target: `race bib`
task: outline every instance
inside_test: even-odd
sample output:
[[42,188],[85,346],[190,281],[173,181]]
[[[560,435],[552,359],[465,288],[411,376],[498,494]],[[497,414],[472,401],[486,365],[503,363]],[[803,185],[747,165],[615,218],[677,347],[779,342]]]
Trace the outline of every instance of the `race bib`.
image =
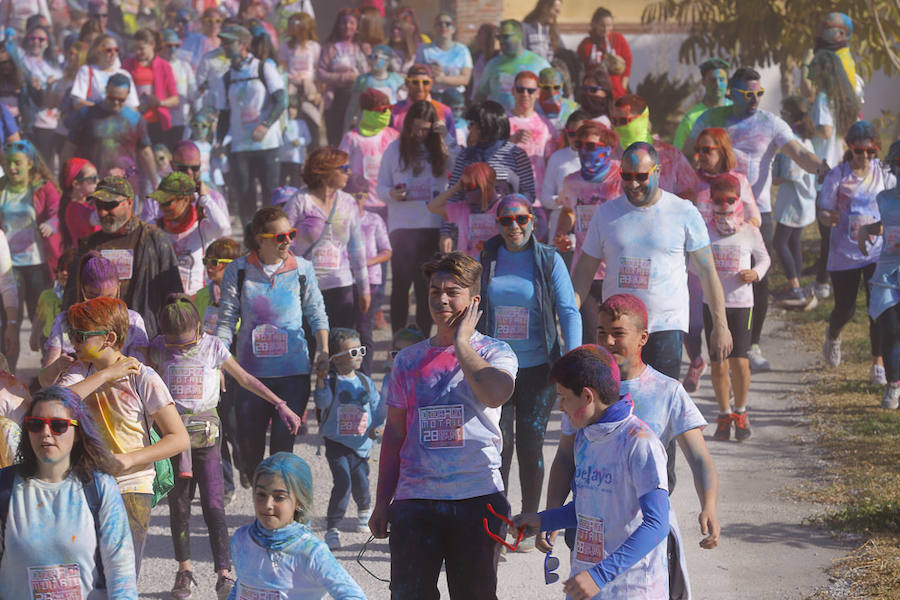
[[134,251],[131,249],[101,249],[101,255],[115,264],[117,270],[118,276],[120,280],[127,280],[132,278],[133,270],[133,261]]
[[252,346],[254,356],[261,358],[278,357],[285,355],[287,352],[287,333],[279,328],[269,324],[264,324],[256,327],[252,332]]
[[472,248],[479,242],[484,242],[497,234],[497,227],[496,216],[490,213],[469,214],[469,243]]
[[338,410],[338,431],[339,435],[357,436],[365,435],[368,429],[369,422],[367,413],[361,406],[353,404],[339,404],[337,408]]
[[500,91],[506,93],[511,93],[515,79],[515,75],[510,73],[499,73],[499,79]]
[[203,367],[197,366],[168,365],[168,387],[174,400],[179,401],[200,401],[203,397],[203,380],[204,378]]
[[736,245],[725,245],[713,244],[712,248],[716,269],[721,272],[732,273],[740,272],[741,247]]
[[876,218],[866,215],[849,215],[849,234],[852,241],[857,242],[859,237],[859,231],[862,226],[876,222]]
[[204,311],[203,326],[204,331],[209,334],[215,334],[215,330],[217,325],[218,315],[218,307],[208,305]]
[[526,307],[514,306],[499,306],[495,308],[495,337],[504,340],[526,340],[528,337],[529,323],[529,312]]
[[428,407],[419,407],[420,442],[425,448],[432,449],[459,448],[465,446],[464,431],[464,408],[462,404]]
[[892,251],[900,250],[900,226],[885,226],[884,231],[884,242],[885,250]]
[[238,583],[238,591],[237,596],[238,600],[281,600],[281,596],[279,591],[271,589],[256,588],[242,583]]
[[82,600],[80,570],[77,564],[28,567],[28,577],[32,600]]
[[372,182],[377,181],[379,173],[382,156],[363,156],[363,166],[364,176],[367,181]]
[[334,270],[340,268],[341,256],[341,249],[335,244],[327,241],[318,245],[313,252],[313,261],[315,269],[330,270]]
[[604,558],[603,553],[603,544],[604,532],[602,519],[584,516],[579,514],[575,545],[575,560],[585,563],[594,564],[599,562]]
[[651,259],[647,258],[636,258],[620,257],[620,261],[618,277],[618,283],[620,288],[649,290],[651,267]]
[[588,205],[576,205],[576,232],[583,233],[587,232],[591,221],[599,205],[595,204]]
[[427,202],[432,200],[432,182],[430,178],[416,178],[407,183],[407,201],[416,201]]
[[305,53],[292,56],[290,62],[290,70],[295,73],[305,73],[311,69],[311,56]]

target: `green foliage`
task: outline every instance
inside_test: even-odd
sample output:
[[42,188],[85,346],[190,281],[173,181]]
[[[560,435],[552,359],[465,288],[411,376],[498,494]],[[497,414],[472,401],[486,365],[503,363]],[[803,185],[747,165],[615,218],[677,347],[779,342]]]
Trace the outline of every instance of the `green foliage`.
[[784,64],[789,59],[800,60],[812,48],[817,26],[826,13],[836,11],[847,13],[855,23],[849,47],[856,60],[859,71],[867,79],[874,70],[882,69],[889,76],[900,72],[900,57],[897,52],[897,41],[900,37],[900,0],[749,0],[661,0],[646,7],[641,18],[644,24],[672,22],[689,27],[689,32],[679,51],[679,61],[695,65],[711,56],[731,57],[733,64],[760,65]]
[[650,111],[650,116],[653,132],[668,140],[673,138],[684,112],[682,105],[687,98],[696,90],[699,84],[696,80],[684,79],[670,79],[668,73],[657,75],[650,73],[637,85],[635,93],[647,101]]

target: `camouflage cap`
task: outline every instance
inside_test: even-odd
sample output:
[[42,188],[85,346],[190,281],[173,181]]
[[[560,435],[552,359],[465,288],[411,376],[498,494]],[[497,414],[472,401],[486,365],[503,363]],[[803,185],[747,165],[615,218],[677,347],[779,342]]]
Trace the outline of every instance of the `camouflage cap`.
[[134,197],[134,191],[129,181],[125,177],[111,176],[101,179],[95,190],[88,198],[106,202],[114,201],[120,202],[126,199],[130,199]]
[[160,183],[156,191],[153,192],[148,196],[161,204],[167,204],[173,200],[180,197],[188,197],[193,198],[197,185],[194,179],[185,173],[176,171],[165,176]]

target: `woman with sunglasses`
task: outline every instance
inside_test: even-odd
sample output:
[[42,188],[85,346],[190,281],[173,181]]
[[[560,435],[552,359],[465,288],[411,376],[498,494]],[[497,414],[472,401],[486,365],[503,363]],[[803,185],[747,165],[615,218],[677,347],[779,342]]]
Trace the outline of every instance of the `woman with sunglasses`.
[[[293,254],[291,247],[298,234],[285,212],[276,207],[264,207],[255,214],[245,238],[250,253],[227,264],[221,286],[216,334],[230,348],[234,338],[237,362],[250,374],[259,379],[278,396],[284,399],[295,414],[304,416],[309,398],[312,366],[327,363],[329,322],[312,262]],[[244,389],[237,404],[238,440],[243,461],[242,473],[249,478],[264,456],[267,429],[271,420],[270,452],[274,454],[280,451],[292,452],[297,429],[290,430],[277,416],[275,406]],[[315,361],[310,361],[309,342],[304,331],[304,318],[315,337]]]
[[[582,325],[571,281],[565,263],[554,247],[539,243],[533,236],[534,217],[529,200],[520,194],[510,194],[501,199],[495,212],[499,234],[486,242],[480,259],[482,266],[482,316],[477,330],[508,343],[517,356],[519,368],[512,397],[503,405],[500,423],[503,441],[501,473],[507,494],[514,445],[517,453],[522,499],[522,512],[537,512],[544,478],[542,448],[548,420],[556,398],[556,388],[549,380],[550,367],[564,352],[581,345]],[[557,319],[562,332],[562,341],[557,334]]]
[[62,230],[64,244],[69,247],[78,247],[81,240],[100,230],[100,227],[95,208],[88,198],[95,190],[99,181],[99,176],[96,168],[88,159],[72,158],[63,165],[60,175],[60,182],[62,186],[62,191],[59,214],[63,217],[64,226]]
[[578,99],[582,109],[588,112],[590,119],[612,129],[610,115],[613,99],[613,88],[610,76],[604,69],[595,66],[588,69],[583,77]]
[[[556,130],[546,117],[535,110],[540,88],[538,76],[530,71],[521,71],[515,77],[513,86],[514,104],[509,116],[510,130],[510,140],[524,150],[530,159],[533,171],[535,189],[542,189],[547,158],[556,150]],[[539,199],[536,207],[543,214]],[[546,230],[539,235],[544,239]],[[546,229],[546,219],[542,228]]]
[[305,162],[302,176],[307,188],[289,199],[283,207],[289,221],[298,233],[293,245],[294,252],[312,262],[323,298],[330,326],[355,328],[357,309],[366,314],[371,300],[366,262],[365,247],[361,235],[359,214],[355,199],[343,190],[349,180],[350,166],[348,153],[332,147],[315,149]]
[[115,38],[107,34],[102,34],[95,39],[88,51],[86,64],[82,65],[77,72],[71,93],[75,106],[79,108],[103,102],[106,93],[107,83],[112,75],[119,73],[128,78],[130,85],[125,105],[133,109],[137,110],[140,104],[136,88],[131,75],[128,71],[122,68],[119,60],[120,48]]
[[426,208],[438,192],[446,188],[446,173],[450,159],[439,124],[441,119],[433,104],[423,100],[412,104],[407,112],[399,138],[387,147],[381,162],[377,187],[378,197],[389,206],[387,224],[392,248],[391,269],[393,279],[390,303],[392,327],[395,332],[406,327],[410,309],[409,296],[410,285],[414,287],[417,326],[426,336],[431,332],[432,321],[428,307],[428,283],[421,277],[420,266],[429,260],[438,247],[441,219]]
[[342,137],[345,114],[351,98],[353,84],[358,76],[368,70],[365,52],[356,40],[358,17],[355,9],[343,8],[338,11],[337,18],[328,39],[322,49],[317,66],[317,80],[326,85],[326,103],[325,118],[328,142],[333,145],[337,145]]
[[[26,572],[32,585],[43,579],[50,588],[47,592],[72,597],[138,598],[133,548],[125,506],[113,476],[116,466],[99,433],[92,417],[77,394],[69,389],[53,386],[38,392],[24,418],[24,433],[18,448],[19,463],[0,472],[0,484],[9,490],[7,520],[3,527],[2,561],[0,565],[0,595],[5,598],[22,597],[23,590],[30,589],[22,579]],[[102,566],[103,580],[98,578]]]
[[[878,236],[868,245],[866,253],[861,252],[859,239],[862,226],[878,222],[881,218],[876,196],[881,192],[895,186],[895,177],[886,171],[877,156],[879,136],[874,126],[869,121],[858,121],[852,125],[844,139],[848,147],[841,163],[830,170],[823,183],[820,200],[819,221],[831,229],[827,268],[831,279],[835,303],[829,319],[823,351],[827,365],[835,367],[841,363],[841,331],[854,315],[859,288],[862,283],[868,305],[870,294],[869,282],[874,273],[884,240]],[[886,377],[882,355],[881,330],[870,316],[869,330],[872,358],[869,379],[873,385],[886,385]]]

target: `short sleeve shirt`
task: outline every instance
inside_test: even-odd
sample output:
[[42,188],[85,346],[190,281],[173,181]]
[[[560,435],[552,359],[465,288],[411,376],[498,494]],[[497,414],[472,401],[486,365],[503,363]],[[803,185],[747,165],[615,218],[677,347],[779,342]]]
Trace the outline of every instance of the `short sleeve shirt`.
[[273,61],[264,62],[262,72],[265,82],[260,80],[259,60],[251,55],[238,69],[231,67],[228,91],[225,87],[225,76],[216,82],[216,110],[230,109],[229,133],[232,138],[232,151],[243,151],[266,150],[280,147],[282,142],[281,125],[278,121],[272,124],[261,141],[254,141],[251,136],[255,128],[263,122],[271,107],[273,93],[284,89],[284,81]]
[[215,336],[203,333],[197,345],[182,350],[166,346],[164,336],[157,336],[151,344],[149,352],[150,361],[156,365],[163,380],[167,386],[180,413],[193,413],[207,411],[213,409],[218,405],[220,393],[220,368],[231,355],[222,341]]
[[[463,69],[474,67],[471,54],[467,46],[458,42],[453,42],[448,50],[444,50],[435,44],[427,44],[420,46],[416,53],[415,62],[429,65],[438,64],[443,74],[450,76],[457,76],[461,74]],[[434,84],[434,91],[442,91],[452,86],[441,84]],[[464,92],[465,86],[456,86],[460,92]]]

